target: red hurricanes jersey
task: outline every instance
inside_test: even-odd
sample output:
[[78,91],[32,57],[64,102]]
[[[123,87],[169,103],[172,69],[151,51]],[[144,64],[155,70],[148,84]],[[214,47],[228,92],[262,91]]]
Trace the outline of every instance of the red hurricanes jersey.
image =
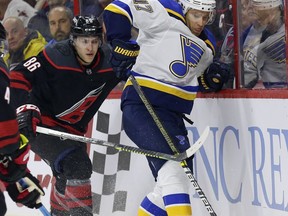
[[18,149],[19,145],[19,141],[18,124],[16,120],[16,116],[15,111],[10,105],[10,89],[9,87],[10,83],[8,75],[6,66],[1,57],[0,60],[0,105],[1,109],[0,114],[0,154],[8,154]]
[[81,134],[85,133],[88,124],[110,92],[120,81],[115,75],[109,63],[109,57],[110,53],[108,47],[102,46],[99,50],[93,62],[88,66],[81,65],[77,58],[74,48],[68,40],[47,47],[37,56],[29,59],[19,64],[11,73],[11,93],[13,101],[13,105],[16,107],[29,102],[38,106],[41,112],[43,124],[47,126],[63,126],[71,132]]

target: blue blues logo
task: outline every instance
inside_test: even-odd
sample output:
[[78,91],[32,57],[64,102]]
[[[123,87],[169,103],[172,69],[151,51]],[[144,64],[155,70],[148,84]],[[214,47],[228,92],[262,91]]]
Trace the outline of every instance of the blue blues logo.
[[264,53],[266,53],[271,59],[272,60],[277,63],[285,63],[286,59],[285,42],[285,35],[282,36],[282,37],[277,40],[273,41],[273,43],[272,43],[263,49]]
[[180,35],[181,44],[182,50],[182,57],[184,57],[180,60],[176,60],[172,62],[171,63],[169,67],[172,74],[180,78],[184,77],[188,74],[189,68],[190,67],[196,68],[204,52],[204,50],[199,44],[192,40],[182,35]]
[[180,145],[185,145],[186,144],[186,140],[185,136],[179,135],[175,137],[179,140],[179,142]]

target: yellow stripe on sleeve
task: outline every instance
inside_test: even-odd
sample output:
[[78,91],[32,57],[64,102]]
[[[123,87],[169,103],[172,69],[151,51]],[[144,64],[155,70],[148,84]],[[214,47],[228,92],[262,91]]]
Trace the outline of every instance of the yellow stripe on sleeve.
[[117,14],[119,14],[125,16],[129,19],[129,20],[132,25],[132,20],[128,13],[123,9],[119,7],[117,7],[117,6],[113,4],[109,4],[105,9],[106,10],[113,12]]

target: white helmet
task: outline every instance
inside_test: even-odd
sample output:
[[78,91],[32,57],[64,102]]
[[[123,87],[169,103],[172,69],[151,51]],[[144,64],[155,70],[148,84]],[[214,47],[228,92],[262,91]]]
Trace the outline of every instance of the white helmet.
[[210,12],[209,19],[208,23],[206,24],[210,24],[214,21],[215,15],[216,1],[214,0],[178,0],[178,3],[181,5],[184,16],[188,11],[189,9],[193,9],[201,11]]
[[283,4],[282,0],[253,0],[251,1],[252,5],[253,6],[259,10],[265,10],[274,8],[280,6],[284,5]]
[[189,9],[194,9],[202,11],[211,12],[215,10],[216,6],[216,1],[214,0],[178,0],[178,1],[182,8],[184,16],[186,14]]

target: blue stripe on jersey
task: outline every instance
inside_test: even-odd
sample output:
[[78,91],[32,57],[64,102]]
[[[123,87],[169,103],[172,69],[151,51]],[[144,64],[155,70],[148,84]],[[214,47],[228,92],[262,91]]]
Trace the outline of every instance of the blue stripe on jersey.
[[265,87],[266,88],[287,88],[287,82],[263,82],[263,84]]
[[[150,101],[153,106],[163,107],[174,112],[190,114],[191,113],[198,89],[198,86],[188,86],[182,87],[169,84],[144,76],[135,76],[144,93]],[[139,96],[132,85],[131,81],[128,80],[124,88],[121,99],[122,103],[121,107],[125,104],[129,104],[142,103],[142,102]]]
[[172,194],[164,196],[163,198],[165,206],[175,205],[176,204],[190,204],[190,199],[189,194],[181,193],[183,194]]
[[164,7],[165,8],[175,12],[183,16],[183,13],[182,8],[176,1],[172,0],[173,1],[169,0],[159,0],[159,1]]
[[127,17],[132,25],[133,21],[133,16],[130,9],[128,5],[120,1],[116,0],[114,1],[108,5],[105,9],[106,10],[119,14],[121,14]]
[[[107,41],[109,41],[109,42],[116,38],[121,40],[126,41],[130,40],[131,36],[131,24],[128,18],[127,17],[120,14],[117,14],[113,12],[106,10],[104,10],[103,16],[107,33],[106,31]],[[114,21],[117,20],[117,23]]]
[[162,209],[153,203],[146,197],[145,198],[142,202],[141,205],[141,207],[144,209],[150,213],[150,214],[160,216],[167,216],[167,215],[166,211]]
[[169,15],[176,18],[181,20],[184,23],[186,23],[183,13],[182,8],[176,1],[172,0],[159,0],[159,1],[167,11]]
[[216,39],[212,32],[207,28],[205,26],[204,30],[203,30],[206,35],[207,39],[205,39],[205,43],[208,44],[208,47],[211,48],[214,56],[216,55],[216,49],[217,45],[216,43]]
[[[159,91],[149,88],[143,87],[142,85],[142,89],[147,98],[148,98],[153,106],[161,107],[169,110],[174,112],[181,113],[190,114],[192,110],[193,106],[194,100],[185,100],[176,96]],[[122,103],[121,107],[125,104],[136,104],[143,103],[133,86],[129,85],[123,90],[123,91],[121,99]]]

